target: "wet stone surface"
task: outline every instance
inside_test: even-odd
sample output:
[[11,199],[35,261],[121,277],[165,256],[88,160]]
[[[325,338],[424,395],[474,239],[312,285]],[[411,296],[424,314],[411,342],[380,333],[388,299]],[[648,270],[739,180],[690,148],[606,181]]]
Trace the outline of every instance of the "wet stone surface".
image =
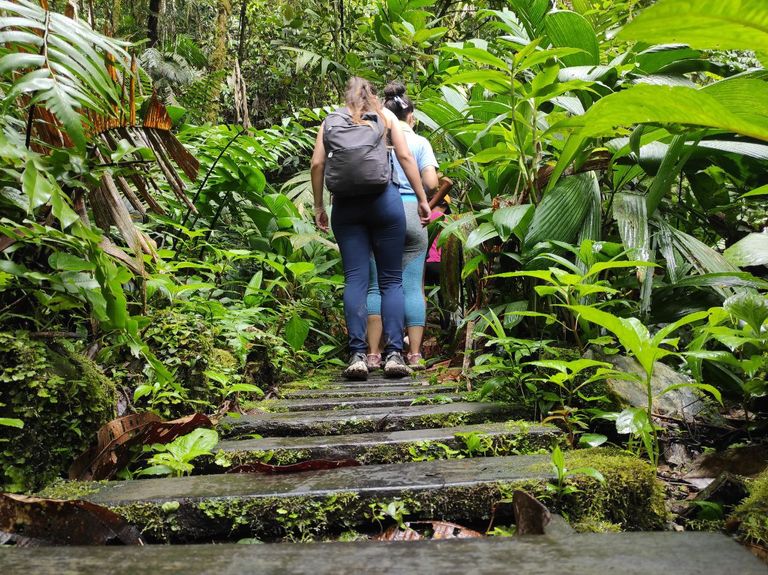
[[285,398],[316,398],[380,396],[396,396],[407,395],[413,397],[428,396],[434,394],[449,394],[463,391],[460,386],[451,383],[432,385],[410,385],[406,384],[394,386],[380,386],[372,384],[363,384],[352,386],[319,389],[313,388],[295,388],[281,389],[281,396]]
[[[414,394],[382,396],[344,397],[339,398],[327,397],[276,400],[270,404],[269,411],[279,412],[286,411],[322,411],[327,410],[372,407],[386,407],[409,406],[421,396]],[[453,402],[460,401],[460,397],[452,394],[442,396]]]
[[338,436],[283,437],[221,442],[217,449],[236,457],[238,463],[260,458],[265,452],[273,452],[271,461],[295,461],[309,459],[343,459],[354,458],[367,463],[387,463],[412,460],[411,449],[418,451],[419,447],[426,450],[430,444],[440,443],[454,449],[460,449],[467,444],[456,434],[477,434],[488,439],[491,444],[487,451],[493,450],[498,455],[510,455],[515,451],[523,453],[537,448],[548,448],[555,437],[561,434],[556,427],[548,425],[525,425],[513,423],[490,423],[443,428],[358,434]]
[[235,437],[253,434],[265,436],[288,436],[333,435],[409,429],[433,428],[494,421],[504,421],[521,415],[520,409],[508,404],[455,402],[441,405],[421,405],[389,408],[382,407],[313,412],[263,413],[223,419],[218,428],[223,437]]
[[408,491],[530,479],[549,479],[551,475],[546,455],[447,460],[345,468],[280,475],[248,474],[227,474],[133,481],[111,482],[85,498],[95,503],[111,506],[135,502],[191,501],[204,499],[243,498],[319,495],[351,492],[362,493],[395,494]]
[[342,573],[453,575],[496,575],[506,573],[533,575],[595,575],[613,573],[624,575],[646,575],[667,573],[677,575],[762,575],[766,573],[765,565],[725,536],[706,533],[659,533],[587,534],[553,538],[548,536],[418,542],[285,544],[281,545],[216,545],[74,548],[56,548],[3,549],[0,553],[0,573],[34,573],[38,575],[103,575],[133,575],[137,573],[200,575],[204,574],[231,575],[244,573],[330,575]]

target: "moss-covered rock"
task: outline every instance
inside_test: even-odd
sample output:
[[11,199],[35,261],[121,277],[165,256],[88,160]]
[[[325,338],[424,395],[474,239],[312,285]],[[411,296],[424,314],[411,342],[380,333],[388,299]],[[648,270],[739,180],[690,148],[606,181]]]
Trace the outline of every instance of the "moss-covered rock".
[[605,480],[598,482],[584,475],[575,475],[572,480],[579,489],[578,493],[564,497],[563,502],[556,505],[555,509],[562,505],[562,512],[570,522],[592,524],[606,522],[616,524],[625,530],[653,530],[663,528],[667,514],[665,508],[663,484],[656,478],[656,468],[632,454],[618,450],[603,448],[570,451],[565,457],[567,469],[577,469],[581,467],[591,467],[600,471]]
[[47,483],[67,469],[76,456],[86,449],[98,429],[115,416],[116,393],[115,388],[94,363],[77,351],[67,342],[46,343],[31,338],[27,332],[0,332],[0,417],[20,419],[25,424],[22,429],[0,426],[0,483],[5,491],[23,491],[37,488]]
[[760,544],[768,547],[768,471],[766,471],[748,483],[749,495],[734,511],[734,518],[740,521],[739,532],[743,538],[751,542]]

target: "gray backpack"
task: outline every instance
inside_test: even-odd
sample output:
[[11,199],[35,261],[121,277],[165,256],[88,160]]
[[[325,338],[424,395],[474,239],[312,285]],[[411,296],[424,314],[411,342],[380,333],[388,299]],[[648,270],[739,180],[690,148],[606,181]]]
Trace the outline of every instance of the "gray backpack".
[[383,120],[377,113],[366,113],[361,117],[368,123],[354,124],[347,108],[342,108],[328,115],[325,119],[323,141],[326,153],[326,160],[324,174],[326,186],[334,196],[343,197],[377,194],[383,192],[392,177],[392,169],[385,136],[386,130]]

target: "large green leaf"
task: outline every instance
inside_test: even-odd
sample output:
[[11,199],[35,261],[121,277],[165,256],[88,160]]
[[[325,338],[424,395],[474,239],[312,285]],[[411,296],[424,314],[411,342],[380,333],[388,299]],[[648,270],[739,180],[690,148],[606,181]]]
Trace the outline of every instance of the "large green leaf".
[[564,178],[553,189],[545,194],[541,202],[537,207],[531,223],[525,236],[524,245],[524,250],[529,251],[540,242],[557,241],[572,243],[582,226],[592,201],[594,188],[597,184],[594,174],[586,173]]
[[742,50],[752,50],[768,54],[768,3],[763,0],[659,0],[640,14],[620,32],[619,39],[655,43],[687,44],[693,48],[723,50],[731,49]]
[[726,310],[740,320],[747,322],[753,330],[756,335],[760,335],[762,326],[768,319],[768,298],[750,291],[742,291],[726,299],[723,306]]
[[[752,79],[730,80],[727,88],[720,87],[716,90],[698,89],[679,86],[668,86],[639,84],[631,88],[608,96],[598,101],[583,115],[570,120],[565,124],[582,128],[577,135],[580,139],[616,133],[618,127],[639,124],[674,124],[707,127],[745,135],[768,141],[768,117],[740,111],[764,107],[758,102],[768,102],[768,83]],[[718,99],[727,91],[728,99]]]
[[530,204],[519,205],[504,207],[493,212],[493,223],[500,236],[503,241],[507,241],[513,233],[519,238],[522,239],[534,213],[534,206]]
[[722,255],[732,264],[738,266],[751,266],[764,265],[768,264],[768,234],[764,233],[751,233],[726,249]]
[[295,350],[301,349],[309,333],[310,326],[308,322],[297,315],[293,315],[285,325],[284,336],[287,343]]
[[583,52],[563,57],[563,62],[568,66],[594,66],[600,64],[598,41],[592,26],[585,17],[575,12],[567,11],[556,11],[548,14],[544,20],[546,32],[552,44],[557,47],[569,47],[583,50]]

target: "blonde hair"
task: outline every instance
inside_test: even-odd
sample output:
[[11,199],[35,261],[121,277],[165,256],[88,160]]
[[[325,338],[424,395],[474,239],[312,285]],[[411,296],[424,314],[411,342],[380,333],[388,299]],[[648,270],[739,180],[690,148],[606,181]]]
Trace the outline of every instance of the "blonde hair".
[[357,124],[368,123],[361,118],[364,113],[374,112],[380,115],[384,121],[381,103],[376,94],[375,90],[368,80],[355,76],[350,78],[347,84],[345,94],[345,100],[353,122]]

